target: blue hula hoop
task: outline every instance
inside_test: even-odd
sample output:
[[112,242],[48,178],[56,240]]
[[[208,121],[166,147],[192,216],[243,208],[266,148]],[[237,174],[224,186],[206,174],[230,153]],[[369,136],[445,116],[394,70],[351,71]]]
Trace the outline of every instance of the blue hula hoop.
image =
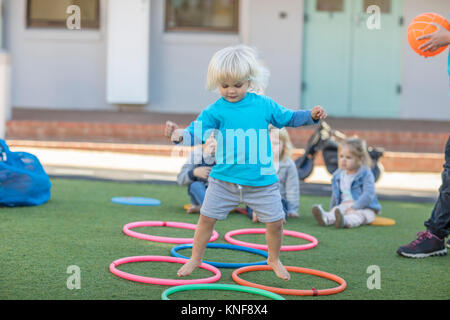
[[[220,248],[225,249],[242,251],[257,254],[268,258],[268,253],[265,251],[257,249],[229,244],[212,243],[208,243],[206,247],[209,248]],[[229,263],[215,262],[207,261],[203,260],[203,262],[218,268],[240,268],[246,266],[263,265],[267,265],[267,260],[257,262],[249,263]],[[183,249],[192,248],[193,244],[182,244],[172,248],[171,251],[172,256],[181,258],[190,259],[176,252]]]

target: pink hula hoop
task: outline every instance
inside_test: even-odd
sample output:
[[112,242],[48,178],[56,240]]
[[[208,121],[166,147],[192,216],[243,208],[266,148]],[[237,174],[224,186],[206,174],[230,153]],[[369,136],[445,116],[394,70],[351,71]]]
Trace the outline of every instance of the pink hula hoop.
[[[163,227],[169,227],[186,229],[195,230],[198,225],[188,223],[178,222],[154,221],[142,221],[126,224],[123,228],[123,232],[129,236],[132,237],[144,240],[159,242],[181,244],[193,243],[193,238],[176,238],[170,237],[156,236],[145,234],[140,233],[130,230],[130,229],[138,227],[146,227],[150,226]],[[213,241],[217,240],[219,235],[214,229],[213,233],[209,241]]]
[[214,276],[207,278],[199,279],[183,280],[179,280],[159,278],[155,278],[136,275],[121,271],[116,268],[117,266],[128,263],[137,262],[145,262],[149,261],[162,262],[181,263],[184,264],[189,260],[183,258],[164,256],[133,256],[119,259],[112,262],[109,267],[110,272],[111,272],[117,276],[129,280],[144,283],[150,284],[167,285],[173,286],[189,284],[193,284],[212,283],[218,281],[221,277],[221,272],[216,268],[212,266],[205,263],[201,263],[200,267],[214,273]]
[[[244,246],[257,249],[264,250],[268,250],[268,246],[263,244],[258,244],[246,242],[231,238],[236,235],[249,234],[266,234],[266,229],[261,228],[259,229],[244,229],[234,230],[229,232],[225,234],[225,240],[230,243],[235,245]],[[282,246],[280,250],[283,251],[296,251],[305,250],[313,248],[318,245],[318,240],[314,237],[310,235],[300,232],[287,230],[283,230],[283,236],[290,236],[307,240],[312,242],[311,243],[299,245],[290,245]]]

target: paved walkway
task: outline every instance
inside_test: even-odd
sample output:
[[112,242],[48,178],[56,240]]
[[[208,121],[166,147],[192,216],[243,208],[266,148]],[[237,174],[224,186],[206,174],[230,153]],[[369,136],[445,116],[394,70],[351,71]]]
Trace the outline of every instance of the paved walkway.
[[[49,175],[55,177],[81,177],[89,179],[104,179],[116,181],[151,182],[156,183],[176,183],[176,177],[187,158],[180,156],[160,156],[93,151],[35,148],[11,147],[11,151],[24,151],[32,153],[38,157]],[[434,173],[399,173],[385,172],[376,185],[380,198],[396,200],[432,202],[437,197],[441,179],[440,174]],[[318,166],[314,170],[312,175],[306,179],[303,185],[302,194],[321,195],[328,195],[331,190],[329,186],[331,176],[324,167]]]

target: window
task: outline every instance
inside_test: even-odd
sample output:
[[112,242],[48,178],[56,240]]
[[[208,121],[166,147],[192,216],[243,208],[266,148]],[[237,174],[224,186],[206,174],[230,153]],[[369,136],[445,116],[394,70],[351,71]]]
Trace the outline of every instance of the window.
[[166,9],[165,28],[169,31],[201,31],[212,32],[210,31],[237,33],[238,27],[239,9],[238,11],[239,0],[166,0]]
[[27,27],[61,28],[66,28],[66,20],[71,14],[66,13],[67,8],[71,5],[76,5],[80,7],[81,11],[81,28],[99,29],[99,0],[27,0]]
[[343,0],[317,0],[317,6],[316,10],[319,11],[335,12],[339,11],[343,11]]
[[364,0],[364,4],[363,11],[365,12],[369,6],[374,5],[376,5],[380,7],[380,11],[383,13],[390,13],[391,11],[391,0]]

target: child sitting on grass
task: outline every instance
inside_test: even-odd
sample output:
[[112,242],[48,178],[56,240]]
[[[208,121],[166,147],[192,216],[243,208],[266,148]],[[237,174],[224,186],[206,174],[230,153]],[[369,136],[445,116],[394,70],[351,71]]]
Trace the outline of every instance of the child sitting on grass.
[[216,163],[215,153],[217,144],[212,134],[202,146],[196,146],[190,154],[188,159],[177,176],[177,181],[179,185],[183,185],[188,187],[188,194],[190,197],[192,206],[187,209],[187,213],[199,213],[203,202],[208,184],[208,179],[211,169]]
[[209,185],[207,189],[194,236],[191,258],[178,271],[178,277],[190,275],[202,262],[203,255],[217,220],[224,220],[232,209],[242,203],[252,207],[260,220],[266,224],[266,239],[268,246],[268,256],[267,263],[279,278],[289,281],[290,275],[279,258],[282,242],[284,217],[278,181],[273,163],[268,131],[269,123],[278,128],[311,125],[326,117],[326,111],[319,105],[308,111],[303,110],[293,111],[281,106],[270,98],[259,94],[264,88],[268,78],[268,72],[260,63],[254,50],[246,46],[238,46],[222,49],[215,53],[210,62],[207,75],[207,87],[210,91],[217,89],[222,97],[202,111],[196,120],[185,130],[167,124],[165,133],[174,143],[195,144],[201,143],[213,132],[217,141],[216,162],[209,175]]
[[371,223],[375,220],[376,214],[381,211],[381,206],[377,198],[375,191],[375,182],[373,174],[371,170],[371,159],[367,151],[365,142],[358,138],[350,138],[340,143],[338,150],[338,164],[339,168],[334,172],[331,185],[332,187],[332,194],[330,204],[331,211],[327,212],[319,205],[314,205],[312,209],[312,213],[314,217],[321,226],[328,226],[334,224],[336,228],[352,228]]
[[[288,217],[297,218],[299,217],[298,210],[299,206],[300,188],[298,173],[295,163],[291,158],[294,147],[293,146],[286,128],[279,129],[271,125],[269,128],[269,133],[272,149],[275,168],[277,172],[277,176],[279,180],[282,203],[286,220]],[[253,210],[249,207],[247,207],[248,216],[254,222],[258,221],[257,215],[253,214]]]

